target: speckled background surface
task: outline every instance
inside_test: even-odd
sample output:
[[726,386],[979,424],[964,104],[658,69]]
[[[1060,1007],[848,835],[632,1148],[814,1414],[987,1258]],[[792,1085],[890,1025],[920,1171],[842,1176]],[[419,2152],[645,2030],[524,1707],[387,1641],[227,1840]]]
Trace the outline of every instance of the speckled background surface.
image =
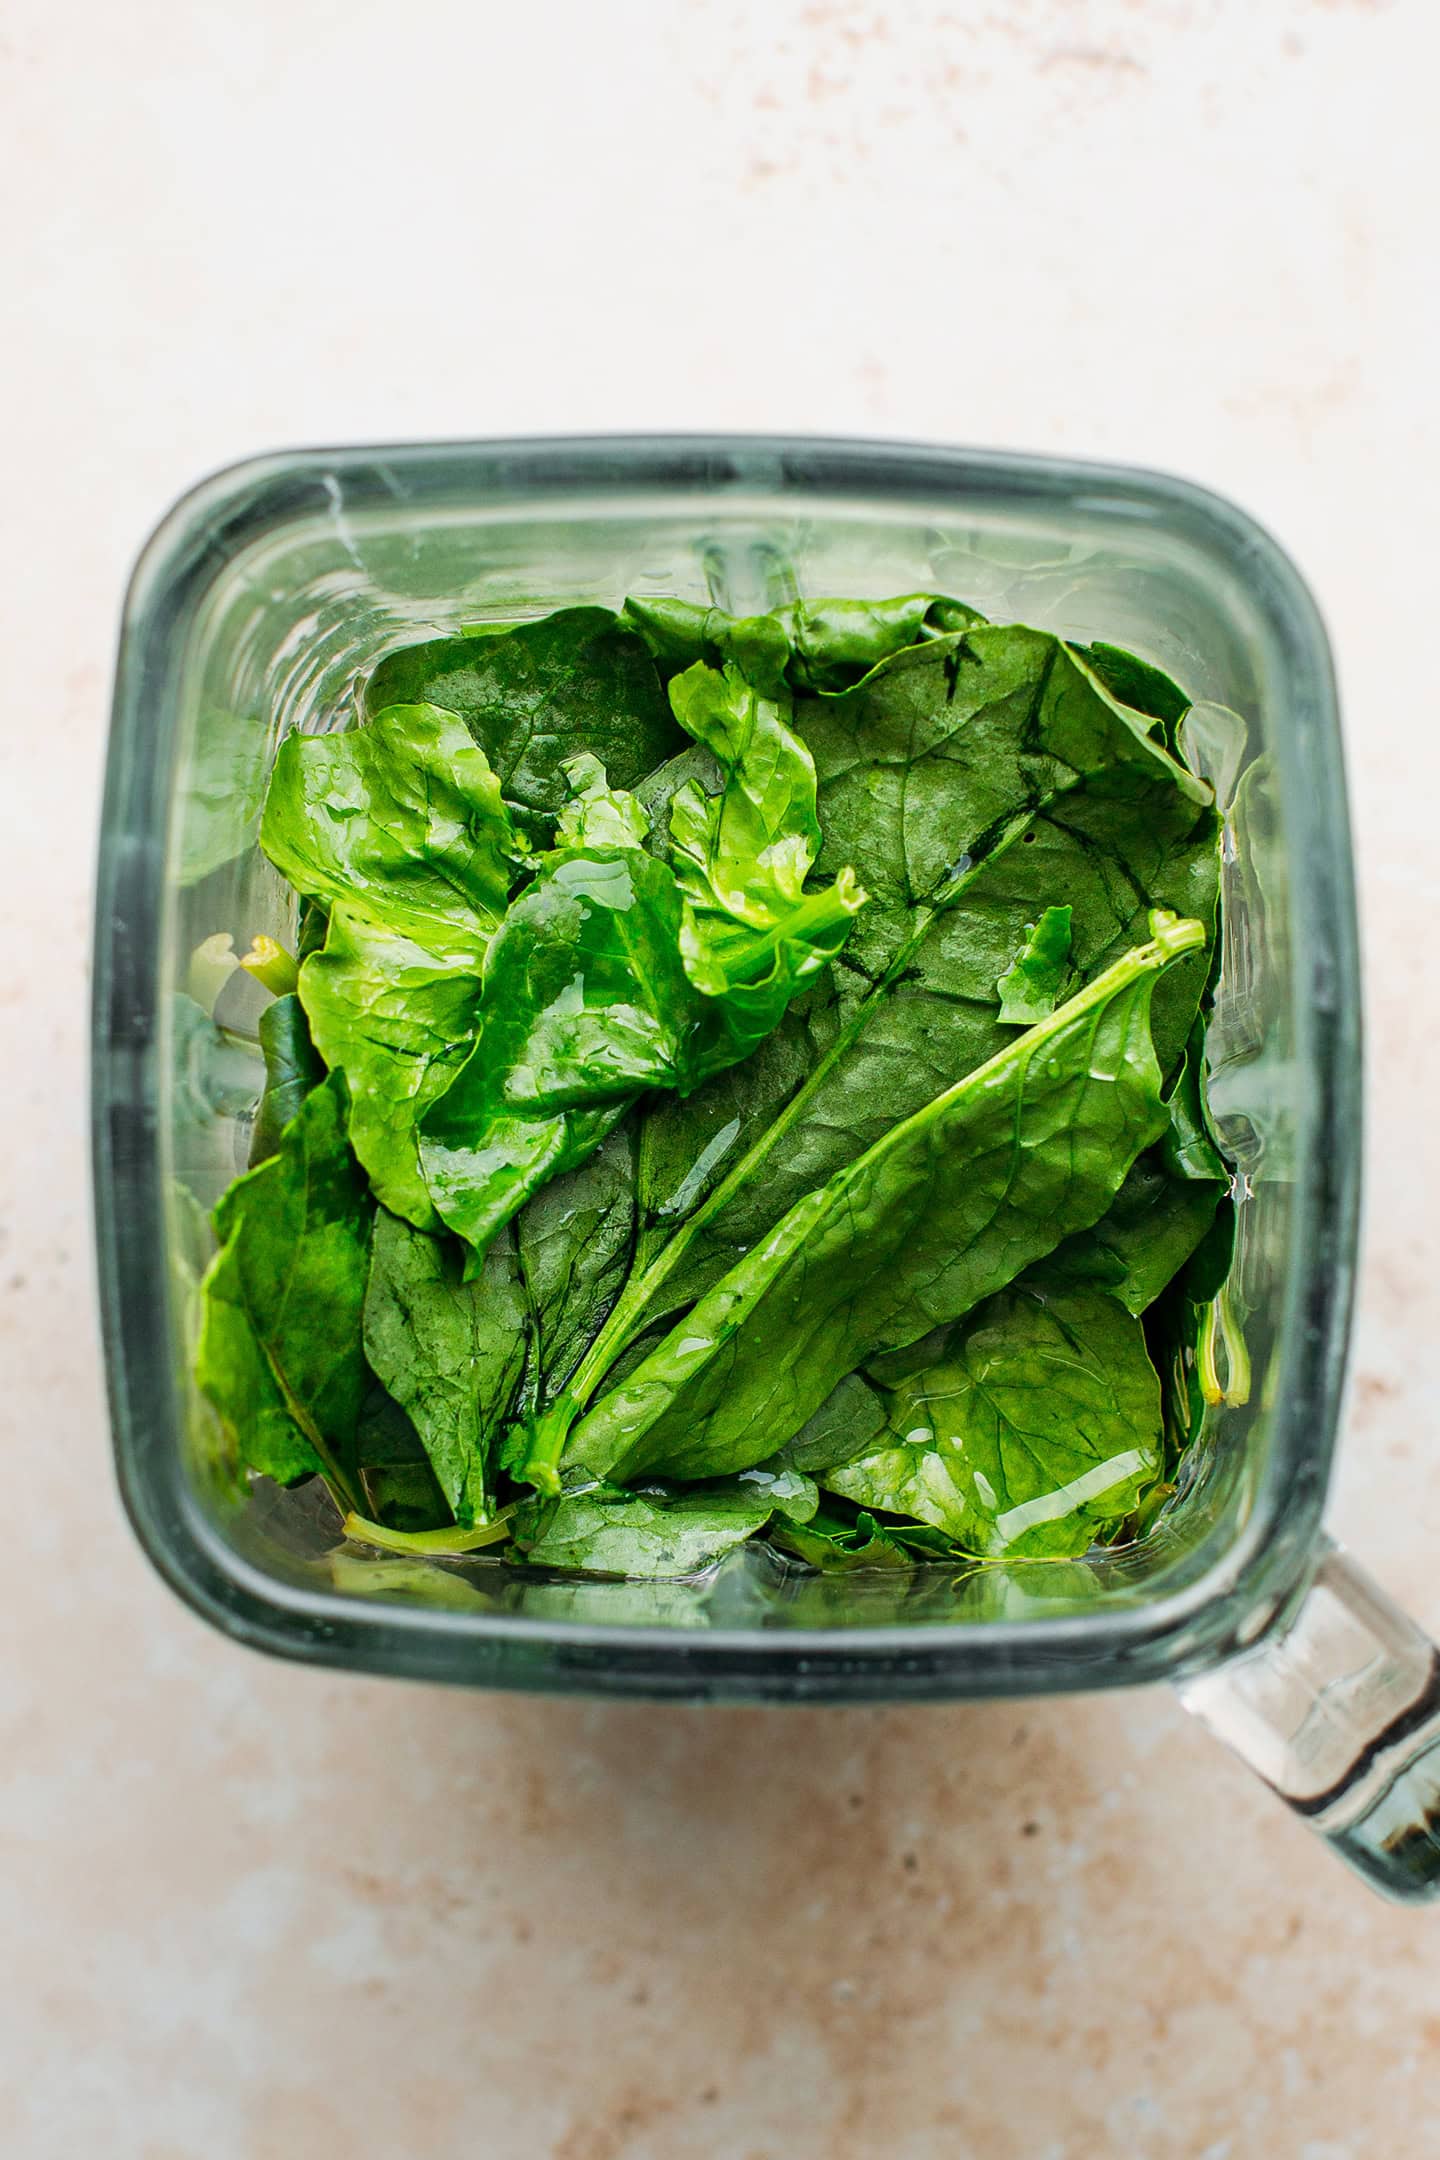
[[1435,11],[1428,0],[949,0],[616,0],[614,5],[182,0],[12,0],[0,25],[6,336],[0,1013],[0,1409],[7,1466],[0,1721],[0,2147],[8,2160],[452,2160],[931,2160],[1347,2160],[1440,2154],[1440,1921],[1394,1913],[1350,1881],[1162,1695],[903,1712],[721,1713],[475,1698],[275,1668],[207,1633],[146,1570],[112,1493],[92,1309],[82,1070],[89,882],[114,628],[122,579],[148,524],[201,469],[293,441],[687,425],[891,433],[1114,456],[1176,468],[1236,495],[1282,535],[1315,585],[1336,639],[1347,712],[1370,983],[1369,1237],[1349,1436],[1332,1519],[1432,1628],[1440,1628],[1440,1423],[1429,1343],[1440,1333],[1436,807],[1440,768],[1430,654],[1436,583]]

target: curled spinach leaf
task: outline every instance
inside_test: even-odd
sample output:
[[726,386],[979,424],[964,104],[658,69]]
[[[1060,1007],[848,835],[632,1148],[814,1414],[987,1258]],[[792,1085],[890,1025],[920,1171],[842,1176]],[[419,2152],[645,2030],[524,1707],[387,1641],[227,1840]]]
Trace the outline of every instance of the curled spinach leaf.
[[698,663],[671,682],[671,702],[685,730],[714,755],[722,785],[713,796],[692,779],[672,797],[669,821],[671,857],[687,905],[681,932],[682,957],[692,982],[716,1003],[714,1011],[731,1038],[724,1064],[739,1060],[771,1032],[796,994],[814,979],[838,952],[865,897],[848,866],[827,887],[808,894],[804,888],[820,846],[813,761],[787,724],[781,703],[761,696],[732,663],[722,673]]
[[758,689],[771,696],[788,691],[838,693],[850,688],[884,660],[917,643],[983,622],[984,618],[966,603],[944,596],[922,593],[881,600],[830,599],[798,600],[765,615],[748,618],[668,597],[626,600],[624,615],[645,639],[663,676],[674,675],[700,660],[715,667],[735,662]]
[[562,769],[571,793],[557,820],[556,842],[559,848],[581,850],[606,847],[639,848],[646,846],[650,835],[650,819],[639,799],[627,791],[611,787],[601,762],[587,751],[565,761]]

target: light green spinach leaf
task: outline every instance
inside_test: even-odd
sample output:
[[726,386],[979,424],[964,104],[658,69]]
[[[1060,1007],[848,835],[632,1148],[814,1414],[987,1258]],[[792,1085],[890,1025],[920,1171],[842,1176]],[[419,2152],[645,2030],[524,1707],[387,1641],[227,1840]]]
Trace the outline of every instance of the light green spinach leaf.
[[337,905],[331,912],[325,946],[302,963],[299,993],[317,1048],[329,1067],[344,1072],[349,1088],[351,1143],[381,1203],[423,1230],[440,1224],[420,1170],[415,1127],[426,1107],[444,1091],[471,1052],[478,1024],[482,987],[473,956],[465,952],[432,952],[399,932],[379,926],[348,907]]
[[558,854],[511,907],[489,950],[474,1048],[462,1069],[422,1120],[419,1146],[425,1180],[440,1217],[477,1250],[544,1182],[585,1160],[642,1088],[690,1085],[700,1077],[697,1039],[705,1003],[687,977],[680,957],[681,896],[670,868],[639,849],[610,848]]
[[345,904],[379,926],[414,940],[430,952],[480,962],[526,848],[501,800],[498,778],[455,714],[419,703],[383,710],[366,726],[334,735],[287,734],[276,756],[261,821],[261,842],[267,855],[302,895]]
[[690,979],[711,998],[732,1039],[724,1063],[736,1062],[772,1031],[793,999],[838,953],[865,898],[848,866],[841,868],[829,886],[808,894],[804,887],[820,847],[813,762],[787,724],[783,705],[758,694],[733,664],[718,672],[699,663],[671,681],[670,698],[687,732],[714,755],[722,785],[712,796],[691,780],[672,797],[669,816],[670,855],[686,902],[680,948]]
[[997,980],[996,990],[1000,1000],[1000,1023],[1028,1026],[1048,1017],[1061,997],[1068,973],[1071,938],[1071,909],[1067,906],[1048,906],[1037,922],[1026,925],[1026,938],[1006,973]]
[[809,1467],[825,1486],[865,1508],[880,1508],[929,1523],[969,1551],[986,1556],[1070,1557],[1085,1551],[1100,1531],[1128,1515],[1161,1471],[1161,1391],[1140,1323],[1104,1292],[1091,1289],[1041,1290],[1018,1286],[991,1298],[951,1327],[870,1368],[887,1408],[887,1431],[854,1455],[824,1467],[807,1452]]
[[642,848],[650,838],[650,820],[640,800],[628,791],[611,788],[601,762],[587,751],[565,761],[562,769],[571,794],[557,818],[556,847],[579,850],[608,847]]

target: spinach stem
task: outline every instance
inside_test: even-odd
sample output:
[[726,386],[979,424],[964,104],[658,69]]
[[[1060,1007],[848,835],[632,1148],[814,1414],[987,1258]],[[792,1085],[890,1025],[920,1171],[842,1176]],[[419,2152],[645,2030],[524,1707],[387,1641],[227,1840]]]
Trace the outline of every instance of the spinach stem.
[[[1204,1402],[1211,1407],[1241,1407],[1248,1402],[1251,1389],[1251,1363],[1242,1328],[1235,1313],[1228,1284],[1223,1286],[1202,1314],[1196,1348],[1199,1381]],[[1224,1375],[1218,1355],[1223,1350]]]
[[815,1068],[783,1109],[640,1274],[630,1279],[563,1391],[536,1421],[522,1475],[547,1492],[558,1491],[558,1466],[568,1434],[606,1373],[631,1339],[639,1321],[700,1232],[721,1213],[739,1189],[748,1182],[807,1109],[827,1078],[867,1027],[882,999],[911,963],[937,916],[959,901],[977,877],[1033,823],[1035,808],[1028,808],[1009,821],[983,856],[973,862],[966,858],[937,887],[930,901],[917,906],[915,925],[877,982],[859,1003]]
[[455,1526],[409,1533],[394,1530],[351,1509],[344,1514],[343,1531],[346,1538],[386,1550],[426,1556],[462,1555],[508,1539],[511,1533],[508,1510],[472,1530],[463,1530]]

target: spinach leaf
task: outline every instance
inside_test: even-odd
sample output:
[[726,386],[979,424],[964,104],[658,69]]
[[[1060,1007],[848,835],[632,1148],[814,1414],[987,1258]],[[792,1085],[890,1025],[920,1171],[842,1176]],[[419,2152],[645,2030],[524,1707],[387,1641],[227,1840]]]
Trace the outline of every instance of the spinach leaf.
[[323,949],[303,961],[299,993],[317,1047],[329,1067],[343,1071],[349,1087],[349,1138],[380,1202],[424,1230],[440,1224],[421,1174],[415,1126],[426,1107],[444,1091],[471,1051],[478,1023],[481,983],[471,954],[432,952],[399,932],[376,925],[347,906],[333,908]]
[[570,795],[557,820],[556,847],[579,850],[605,847],[638,848],[645,846],[650,836],[650,820],[637,796],[611,787],[600,761],[587,752],[565,761],[562,768]]
[[357,1421],[356,1456],[369,1519],[405,1533],[430,1530],[447,1522],[451,1514],[412,1420],[378,1380],[372,1378]]
[[248,1306],[236,1239],[232,1237],[214,1258],[201,1285],[201,1318],[195,1353],[196,1382],[217,1413],[227,1440],[242,1465],[283,1485],[331,1470],[341,1493],[346,1492],[347,1470],[323,1441],[318,1447],[295,1415],[268,1359]]
[[509,1412],[526,1358],[528,1317],[514,1247],[507,1237],[491,1243],[479,1279],[465,1281],[458,1251],[383,1209],[377,1214],[363,1321],[364,1353],[379,1380],[412,1420],[455,1521],[464,1529],[488,1521],[492,1506],[488,1465],[491,1443]]
[[553,814],[565,801],[564,760],[587,751],[603,764],[614,787],[629,789],[684,745],[644,641],[603,607],[566,608],[494,636],[445,638],[391,653],[376,666],[364,689],[364,709],[370,716],[393,704],[431,703],[459,715],[511,799],[528,810]]
[[1025,940],[1006,973],[997,980],[996,990],[1000,1000],[999,1018],[1002,1024],[1030,1026],[1053,1012],[1066,984],[1071,940],[1071,909],[1067,906],[1049,906],[1035,923],[1027,924]]
[[724,1063],[735,1062],[772,1031],[795,995],[835,957],[865,897],[847,866],[821,891],[806,894],[805,883],[820,847],[813,762],[788,726],[780,703],[760,696],[732,664],[722,672],[697,664],[671,682],[671,702],[685,730],[713,754],[722,778],[721,790],[712,797],[692,780],[675,794],[670,806],[669,831],[673,865],[687,903],[680,941],[690,980],[717,1002],[716,1010],[731,1039]]
[[[851,956],[875,980],[915,936],[915,910],[926,910],[959,947],[941,955],[930,987],[954,996],[980,989],[985,1000],[1023,938],[1024,923],[996,904],[1019,888],[1049,904],[1059,892],[1071,900],[1076,961],[1088,970],[1154,905],[1174,906],[1167,890],[1150,889],[1178,848],[1187,865],[1199,829],[1206,908],[1189,910],[1205,920],[1214,906],[1214,820],[1209,789],[1156,743],[1059,638],[1019,626],[982,627],[901,652],[845,696],[802,701],[795,722],[815,757],[825,844],[818,868],[847,861],[874,898],[856,934]],[[998,888],[968,878],[970,869],[1003,856],[1005,869]],[[1055,854],[1081,856],[1074,884],[1056,872]],[[1053,836],[1041,855],[1041,816],[1048,816]],[[1032,831],[1019,859],[1013,842]],[[1185,972],[1203,978],[1203,958]]]
[[633,799],[611,791],[597,765],[570,760],[568,777],[582,792],[560,813],[559,835],[574,839],[599,820],[613,843],[561,846],[545,856],[540,875],[512,904],[488,951],[473,1052],[421,1125],[420,1154],[426,1184],[441,1218],[477,1249],[547,1180],[583,1162],[637,1094],[649,1088],[686,1092],[743,1057],[777,1025],[790,1001],[830,960],[863,897],[843,874],[826,892],[805,894],[802,884],[818,843],[810,762],[773,707],[742,682],[700,670],[677,686],[677,710],[716,756],[723,784],[713,799],[688,782],[671,803],[670,836],[679,872],[644,848],[645,830]]
[[667,681],[699,662],[718,668],[734,662],[758,692],[776,698],[786,693],[786,674],[792,651],[790,638],[776,613],[739,618],[718,607],[702,605],[667,596],[631,597],[624,602],[623,619],[643,638],[662,679]]
[[1197,1015],[1170,1099],[1170,1123],[1162,1144],[1167,1168],[1177,1179],[1228,1180],[1228,1170],[1212,1132],[1204,1090],[1205,1024],[1202,1016]]
[[869,1369],[887,1408],[887,1432],[855,1454],[823,1466],[807,1451],[808,1468],[825,1486],[860,1505],[916,1517],[976,1554],[1064,1558],[1084,1552],[1099,1532],[1130,1513],[1161,1467],[1161,1391],[1140,1323],[1111,1298],[1097,1290],[1040,1291],[1018,1286],[987,1300],[959,1322]]
[[347,904],[377,925],[413,939],[431,952],[478,961],[501,914],[524,846],[501,799],[497,777],[456,716],[429,704],[389,707],[364,727],[336,735],[286,735],[275,758],[261,822],[261,846],[300,894]]
[[309,1094],[325,1077],[325,1064],[316,1051],[299,995],[292,992],[277,998],[262,1011],[257,1026],[265,1064],[265,1082],[251,1134],[249,1164],[252,1169],[278,1152],[281,1132]]
[[598,1330],[624,1281],[631,1255],[635,1226],[635,1165],[633,1132],[624,1124],[604,1140],[589,1162],[538,1190],[515,1220],[516,1245],[535,1338],[536,1379],[552,1389],[563,1383]]
[[637,1199],[639,1214],[635,1269],[642,1271],[691,1219],[720,1182],[744,1161],[748,1147],[804,1083],[834,1038],[835,999],[824,984],[801,995],[774,1033],[740,1063],[715,1076],[689,1098],[654,1097],[645,1104],[638,1131]]
[[1028,1279],[1046,1285],[1090,1283],[1106,1289],[1133,1315],[1146,1311],[1208,1235],[1225,1188],[1221,1185],[1175,1176],[1169,1169],[1164,1144],[1140,1155],[1105,1215],[1094,1225],[1071,1236],[1031,1270]]
[[239,1178],[223,1196],[213,1215],[220,1248],[202,1283],[203,1318],[196,1356],[197,1377],[249,1466],[284,1483],[321,1471],[345,1506],[359,1506],[353,1471],[355,1430],[367,1380],[360,1335],[373,1205],[345,1138],[344,1079],[333,1076],[316,1088],[281,1133],[278,1153]]
[[859,601],[851,599],[799,600],[778,612],[778,619],[789,635],[793,653],[788,673],[793,688],[837,695],[853,687],[881,662],[916,643],[984,623],[984,617],[965,603],[943,596],[921,593],[883,601]]
[[478,1249],[544,1182],[585,1160],[643,1087],[692,1085],[703,1000],[690,983],[680,958],[681,896],[670,868],[639,849],[604,848],[551,855],[541,876],[512,905],[489,950],[475,1044],[468,1060],[422,1121],[419,1145],[425,1180],[441,1219]]
[[[688,1477],[723,1474],[763,1460],[799,1430],[840,1379],[882,1351],[900,1348],[966,1311],[1107,1208],[1137,1153],[1157,1137],[1166,1119],[1149,1021],[1152,990],[1165,969],[1204,944],[1204,925],[1157,918],[1151,942],[1123,958],[1052,1016],[938,1097],[800,1203],[697,1304],[635,1371],[576,1424],[563,1459],[619,1483],[649,1472]],[[542,1479],[558,1419],[543,1433],[527,1468]]]
[[907,1547],[889,1528],[864,1511],[847,1516],[824,1507],[806,1524],[781,1523],[771,1530],[771,1541],[824,1573],[838,1573],[871,1569],[908,1570],[919,1564],[923,1554]]
[[1172,753],[1176,750],[1179,726],[1191,708],[1191,699],[1165,672],[1126,649],[1101,641],[1075,647],[1108,691],[1120,703],[1161,723],[1152,733],[1158,733]]
[[297,932],[297,962],[301,964],[312,953],[322,949],[328,932],[329,910],[325,903],[312,897],[301,899]]
[[671,811],[671,845],[680,886],[714,940],[770,930],[802,901],[804,882],[820,849],[814,762],[791,731],[780,703],[757,693],[733,664],[722,672],[697,664],[671,683],[671,703],[686,732],[712,752],[723,778],[722,792],[712,798],[692,781],[675,797]]
[[782,1474],[749,1482],[736,1478],[679,1492],[630,1492],[606,1485],[581,1493],[525,1503],[515,1518],[515,1545],[528,1564],[645,1579],[665,1579],[700,1573],[763,1527],[779,1509],[794,1504],[802,1515],[814,1510],[816,1496],[808,1481]]
[[913,594],[887,600],[824,599],[795,602],[759,617],[738,618],[721,610],[667,597],[627,599],[623,613],[645,640],[662,675],[668,678],[700,660],[714,667],[735,662],[755,687],[771,697],[784,690],[835,693],[851,688],[884,659],[927,638],[960,630],[985,619],[961,601],[933,594]]

